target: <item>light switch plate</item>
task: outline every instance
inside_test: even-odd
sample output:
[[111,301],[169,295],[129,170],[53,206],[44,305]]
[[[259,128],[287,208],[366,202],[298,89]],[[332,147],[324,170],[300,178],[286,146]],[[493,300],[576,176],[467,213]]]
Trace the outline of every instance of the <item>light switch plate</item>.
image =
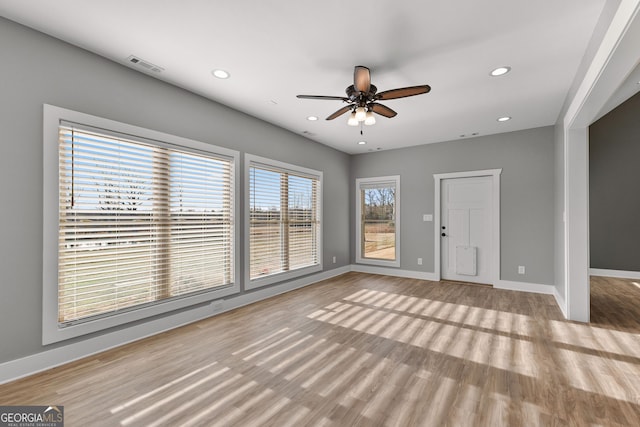
[[433,215],[431,214],[424,214],[423,217],[423,221],[426,222],[432,222],[433,220]]

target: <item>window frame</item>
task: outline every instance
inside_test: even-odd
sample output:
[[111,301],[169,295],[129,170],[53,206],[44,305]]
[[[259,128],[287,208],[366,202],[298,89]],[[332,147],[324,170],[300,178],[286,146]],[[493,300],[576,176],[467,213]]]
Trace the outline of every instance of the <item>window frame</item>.
[[[239,210],[239,199],[237,192],[239,177],[239,152],[218,146],[83,113],[45,104],[43,108],[43,292],[42,345],[49,344],[85,335],[181,309],[205,303],[240,292],[239,229],[237,218]],[[59,181],[58,136],[60,123],[65,121],[72,122],[103,130],[107,135],[109,131],[141,138],[152,141],[160,146],[171,147],[184,150],[227,157],[231,160],[231,172],[232,218],[236,219],[232,226],[234,235],[232,242],[233,282],[228,285],[173,299],[161,300],[152,304],[61,327],[58,322],[58,273]]]
[[[356,198],[355,196],[356,205],[355,209],[356,215],[355,221],[356,229],[356,263],[387,267],[400,267],[401,263],[400,258],[400,220],[401,214],[400,205],[401,207],[400,175],[387,176],[364,178],[357,178],[355,186]],[[387,260],[363,257],[362,250],[362,198],[361,185],[369,186],[378,184],[383,185],[393,182],[395,187],[395,260]]]
[[[267,158],[246,153],[244,165],[244,276],[244,288],[249,290],[292,279],[324,270],[323,269],[323,172]],[[318,182],[318,186],[317,193],[318,197],[317,204],[319,227],[316,244],[316,248],[318,260],[318,264],[310,266],[282,272],[251,280],[250,265],[250,174],[250,170],[253,164],[284,171],[311,176],[317,178]]]

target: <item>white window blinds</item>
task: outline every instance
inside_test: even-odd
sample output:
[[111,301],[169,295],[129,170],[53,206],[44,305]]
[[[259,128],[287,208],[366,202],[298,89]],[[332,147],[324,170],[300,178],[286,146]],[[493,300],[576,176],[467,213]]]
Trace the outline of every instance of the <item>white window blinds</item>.
[[319,194],[319,177],[261,164],[251,163],[249,173],[249,208],[250,280],[307,267],[319,265],[319,237],[320,233]]
[[233,161],[229,158],[95,129],[62,121],[59,130],[58,321],[62,326],[116,313],[156,302],[226,286],[234,282],[233,189]]

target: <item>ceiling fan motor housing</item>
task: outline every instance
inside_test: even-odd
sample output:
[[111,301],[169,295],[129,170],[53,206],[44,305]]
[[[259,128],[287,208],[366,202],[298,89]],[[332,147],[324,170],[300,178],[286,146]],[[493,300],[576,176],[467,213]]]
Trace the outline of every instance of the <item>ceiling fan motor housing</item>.
[[371,83],[368,93],[358,92],[353,85],[348,86],[345,91],[350,101],[358,106],[365,106],[367,103],[372,102],[377,91],[377,87]]

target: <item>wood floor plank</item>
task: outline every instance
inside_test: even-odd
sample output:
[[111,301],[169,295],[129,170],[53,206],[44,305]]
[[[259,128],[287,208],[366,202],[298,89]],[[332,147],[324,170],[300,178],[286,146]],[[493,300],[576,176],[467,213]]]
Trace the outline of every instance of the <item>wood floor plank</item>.
[[585,425],[640,426],[640,284],[630,280],[592,277],[592,324],[565,322],[552,296],[494,289],[485,286],[406,279],[360,273],[350,273],[26,378],[0,386],[0,405],[64,404],[67,426],[399,426],[546,426]]

